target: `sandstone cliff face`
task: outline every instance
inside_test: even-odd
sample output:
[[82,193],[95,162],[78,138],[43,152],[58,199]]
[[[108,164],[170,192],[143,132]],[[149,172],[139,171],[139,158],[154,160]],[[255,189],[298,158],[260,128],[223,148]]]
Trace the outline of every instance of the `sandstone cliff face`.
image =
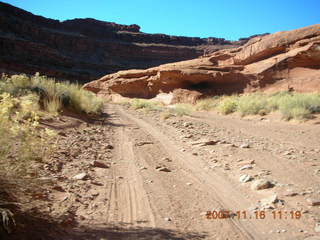
[[220,50],[207,56],[191,60],[162,65],[152,68],[144,70],[138,70],[120,71],[116,73],[107,75],[84,86],[87,89],[102,95],[108,95],[114,93],[127,97],[134,97],[151,98],[162,92],[169,92],[179,88],[183,89],[196,90],[205,95],[211,95],[249,92],[258,90],[267,91],[276,91],[292,89],[303,92],[308,91],[320,91],[320,24],[307,27],[291,31],[280,32],[269,35],[256,37],[252,39],[243,46],[237,48]]
[[90,19],[77,19],[61,22],[35,15],[10,5],[0,2],[0,72],[23,72],[33,74],[37,72],[58,78],[86,82],[116,71],[135,68],[144,69],[166,63],[195,58],[202,55],[205,49],[207,53],[218,49],[239,46],[249,40],[247,39],[235,42],[231,42],[221,38],[195,38],[171,36],[160,34],[147,34],[140,32],[139,25],[122,25]]

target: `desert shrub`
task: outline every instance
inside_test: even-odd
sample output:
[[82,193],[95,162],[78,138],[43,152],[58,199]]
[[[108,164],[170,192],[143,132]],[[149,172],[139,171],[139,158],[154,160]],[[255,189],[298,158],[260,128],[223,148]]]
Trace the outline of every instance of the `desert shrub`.
[[263,115],[267,114],[273,111],[280,111],[284,119],[288,120],[293,119],[301,120],[310,118],[314,113],[320,113],[320,94],[304,93],[279,92],[269,95],[260,93],[256,93],[244,95],[239,97],[235,96],[223,97],[218,104],[216,109],[223,114],[227,114],[235,112],[239,112],[242,116],[251,115],[257,115],[255,114]]
[[59,111],[62,107],[62,104],[59,98],[57,97],[54,98],[50,100],[44,100],[44,107],[45,111],[54,115],[55,116],[57,116]]
[[55,132],[48,129],[40,129],[39,126],[37,110],[40,106],[37,106],[37,96],[33,95],[24,96],[19,98],[14,98],[8,93],[4,93],[0,95],[0,112],[1,116],[0,121],[0,167],[2,174],[9,173],[17,177],[30,173],[31,167],[30,161],[42,161],[48,153],[54,148],[54,144],[48,144],[55,136]]
[[[2,194],[8,188],[11,194],[21,192],[25,195],[27,187],[30,187],[32,181],[40,176],[40,168],[38,166],[50,156],[55,149],[56,133],[52,130],[46,128],[44,129],[39,127],[39,96],[35,94],[31,94],[15,97],[6,92],[0,94],[0,171]],[[0,236],[3,229],[9,234],[16,225],[13,212],[5,208],[0,208]],[[9,187],[2,182],[4,180],[11,183]],[[30,190],[32,191],[39,188],[37,187]],[[4,200],[7,200],[5,196]]]
[[48,78],[45,76],[40,76],[38,73],[31,77],[31,85],[30,87],[36,91],[39,91],[38,94],[41,94],[40,91],[43,90],[46,98],[52,99],[58,95],[57,88],[57,84],[55,80],[53,79]]
[[97,97],[94,93],[84,90],[78,84],[74,84],[67,82],[57,82],[53,79],[38,75],[38,73],[31,77],[22,74],[20,75],[14,75],[10,77],[3,75],[0,82],[0,93],[7,92],[14,96],[20,96],[29,94],[31,92],[37,94],[39,98],[40,105],[47,110],[51,112],[57,112],[64,107],[80,113],[93,114],[97,114],[101,112],[103,108],[103,100]]
[[223,114],[229,114],[235,112],[237,110],[238,102],[238,98],[235,96],[232,96],[228,97],[223,97],[218,104],[217,109],[217,111]]
[[18,118],[36,120],[38,120],[39,110],[40,110],[39,101],[39,96],[35,94],[29,94],[20,97],[16,99],[18,101],[19,105],[18,113],[17,111],[16,113],[18,116]]
[[287,120],[294,119],[299,120],[301,121],[306,119],[311,118],[312,115],[310,111],[302,107],[292,107],[294,108],[286,109],[282,109],[281,112],[284,119]]
[[295,93],[295,94],[284,96],[278,100],[279,107],[279,111],[280,111],[284,119],[288,120],[292,119],[296,119],[300,120],[309,118],[311,117],[313,113],[320,113],[320,95],[318,94],[303,94]]
[[195,107],[195,109],[199,111],[199,110],[210,111],[216,108],[218,104],[218,102],[216,98],[209,98],[205,99],[202,99],[197,101]]
[[130,102],[131,108],[132,108],[136,110],[139,109],[143,109],[148,112],[149,111],[160,111],[162,109],[162,105],[160,103],[148,100],[142,99],[134,99]]
[[136,110],[139,109],[145,108],[148,107],[149,103],[150,104],[147,100],[141,99],[133,99],[131,102],[131,107]]
[[89,114],[101,113],[103,109],[103,100],[99,98],[93,93],[82,89],[77,85],[70,84],[68,87],[69,88],[69,92],[64,92],[65,96],[69,96],[70,98],[70,107],[76,111],[79,112],[83,112]]
[[193,106],[190,104],[178,103],[180,104],[175,104],[171,110],[171,112],[177,116],[191,115],[194,110]]
[[241,116],[251,115],[255,115],[257,114],[261,115],[265,115],[270,112],[270,110],[267,103],[268,103],[265,95],[259,94],[249,94],[239,97],[239,98],[237,106],[237,111],[240,112]]

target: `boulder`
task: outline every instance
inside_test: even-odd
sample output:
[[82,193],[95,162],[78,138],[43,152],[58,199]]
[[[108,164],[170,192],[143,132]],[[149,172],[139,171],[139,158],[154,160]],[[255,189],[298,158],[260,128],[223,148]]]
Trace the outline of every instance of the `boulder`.
[[186,103],[195,104],[197,100],[203,98],[203,94],[197,91],[187,90],[189,89],[182,89],[178,88],[180,89],[174,89],[172,93],[173,93],[171,102],[170,102],[171,104],[182,103]]
[[260,190],[270,188],[273,186],[270,181],[264,179],[261,179],[254,181],[251,186],[251,189],[254,190]]

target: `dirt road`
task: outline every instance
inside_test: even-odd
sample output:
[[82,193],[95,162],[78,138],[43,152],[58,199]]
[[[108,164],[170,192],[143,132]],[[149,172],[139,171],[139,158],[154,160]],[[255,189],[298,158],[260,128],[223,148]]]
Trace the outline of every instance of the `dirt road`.
[[[99,127],[89,126],[80,131],[88,138],[79,136],[79,132],[72,136],[78,138],[78,155],[65,163],[57,175],[72,176],[80,172],[87,173],[88,178],[72,182],[73,187],[61,182],[66,191],[62,193],[53,193],[56,199],[62,199],[59,204],[53,204],[52,209],[70,208],[80,227],[69,231],[68,239],[229,239],[302,239],[319,234],[315,232],[316,223],[320,218],[320,209],[317,205],[320,200],[320,146],[319,142],[320,128],[314,124],[293,124],[265,119],[243,119],[206,113],[198,113],[191,117],[173,117],[166,120],[160,120],[159,113],[147,113],[126,109],[122,106],[109,104],[106,108],[108,123]],[[94,158],[108,163],[108,167],[95,167],[89,160]],[[260,179],[269,181],[258,190],[251,187]],[[208,216],[207,211],[213,214]]]

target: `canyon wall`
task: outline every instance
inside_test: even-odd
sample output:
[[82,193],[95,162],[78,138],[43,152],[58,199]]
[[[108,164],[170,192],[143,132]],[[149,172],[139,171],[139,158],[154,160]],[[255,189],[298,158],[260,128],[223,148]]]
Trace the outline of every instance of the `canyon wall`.
[[139,25],[123,25],[91,19],[76,19],[64,21],[60,21],[38,16],[0,1],[0,72],[13,73],[19,72],[32,74],[36,72],[60,79],[76,80],[84,82],[98,78],[106,74],[128,69],[143,69],[167,63],[190,59],[224,48],[228,48],[242,45],[250,39],[244,39],[234,42],[219,38],[197,38],[173,36],[161,34],[151,34],[141,33]]
[[190,90],[190,94],[195,91],[207,96],[258,91],[275,92],[279,91],[320,92],[320,24],[314,25],[290,31],[285,31],[263,36],[258,36],[249,40],[245,45],[236,48],[220,50],[206,56],[202,56],[196,59],[166,64],[144,70],[138,70],[120,71],[116,73],[107,75],[84,86],[84,88],[107,97],[113,94],[119,94],[125,97],[152,98],[163,92],[168,93],[180,89]]

